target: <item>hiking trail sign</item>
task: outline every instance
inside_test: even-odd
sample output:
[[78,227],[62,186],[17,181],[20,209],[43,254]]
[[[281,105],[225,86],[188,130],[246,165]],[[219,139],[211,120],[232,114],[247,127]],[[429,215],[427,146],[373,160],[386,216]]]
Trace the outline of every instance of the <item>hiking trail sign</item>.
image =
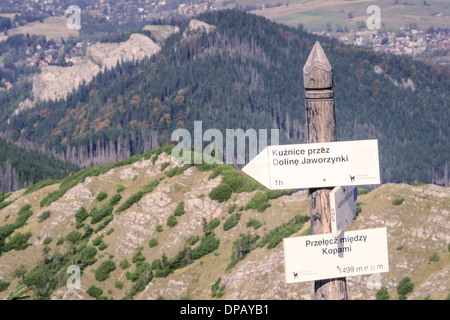
[[380,183],[380,175],[378,153],[378,140],[364,140],[332,142],[268,146],[248,163],[242,170],[250,176],[271,190],[282,189],[309,188],[319,188],[344,185],[348,186],[378,184]]
[[287,238],[283,239],[283,243],[285,264],[285,279],[286,283],[292,283],[316,280],[360,275],[376,273],[388,272],[389,270],[386,228],[376,228],[351,231],[344,231],[338,237],[334,237],[330,234],[320,234],[316,235]]

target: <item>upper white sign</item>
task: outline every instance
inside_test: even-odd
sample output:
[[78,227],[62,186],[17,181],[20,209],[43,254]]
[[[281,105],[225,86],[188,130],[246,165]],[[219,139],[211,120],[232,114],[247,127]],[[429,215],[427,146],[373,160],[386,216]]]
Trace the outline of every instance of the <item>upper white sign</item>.
[[378,152],[378,140],[361,140],[288,145],[268,146],[248,163],[242,170],[250,176],[271,190],[339,186],[345,185],[350,186],[361,185],[380,184],[380,176]]
[[335,187],[330,193],[330,200],[331,222],[332,235],[335,237],[339,235],[353,219],[355,217],[356,209],[357,196],[358,192],[357,187],[349,186],[343,187]]

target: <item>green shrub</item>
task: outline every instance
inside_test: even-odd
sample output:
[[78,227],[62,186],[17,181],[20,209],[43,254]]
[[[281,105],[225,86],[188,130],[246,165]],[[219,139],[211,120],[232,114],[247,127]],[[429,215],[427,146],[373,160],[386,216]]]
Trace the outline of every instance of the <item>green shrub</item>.
[[119,185],[116,190],[117,193],[120,193],[125,190],[125,186],[121,185]]
[[153,271],[154,270],[160,269],[162,268],[162,264],[160,259],[155,259],[152,263],[151,267]]
[[136,252],[132,258],[132,262],[135,264],[139,264],[144,262],[146,258],[144,257],[146,256],[143,256],[142,252],[139,250],[137,253]]
[[91,212],[90,215],[92,216],[91,223],[91,224],[95,224],[101,221],[105,218],[111,215],[114,208],[114,206],[110,203],[106,203],[99,209],[98,209],[94,207]]
[[170,162],[165,162],[161,164],[161,171],[164,171],[170,164]]
[[357,191],[358,195],[363,195],[368,193],[369,191],[369,190],[365,188],[357,187]]
[[174,211],[174,215],[177,216],[181,216],[181,215],[185,214],[184,203],[185,202],[179,202],[177,206]]
[[100,236],[99,236],[92,241],[92,243],[95,247],[96,246],[100,245],[101,241],[102,243],[103,235],[102,235]]
[[393,206],[394,205],[399,205],[403,203],[404,202],[404,198],[402,197],[400,197],[395,199],[392,201]]
[[413,291],[414,285],[411,281],[409,277],[405,277],[403,278],[402,278],[397,287],[397,291],[400,300],[406,300],[406,295]]
[[236,209],[237,208],[237,204],[234,204],[230,206],[227,211],[228,213],[229,214],[233,213]]
[[286,238],[293,234],[297,232],[303,227],[304,223],[311,219],[307,216],[298,215],[286,223],[284,223],[280,226],[270,231],[267,235],[262,238],[258,245],[260,248],[268,244],[268,249],[274,248],[280,243],[282,242],[283,238]]
[[1,210],[9,205],[15,201],[3,201],[5,202],[0,202],[0,210]]
[[282,196],[288,195],[292,195],[294,192],[294,190],[292,189],[286,189],[284,190],[267,190],[266,192],[268,199],[276,199]]
[[211,286],[211,297],[214,298],[219,298],[223,296],[224,294],[225,286],[224,284],[220,286],[221,278],[219,277],[215,283]]
[[208,223],[207,228],[207,230],[210,231],[214,230],[220,223],[220,219],[218,218],[214,218]]
[[192,250],[191,257],[194,260],[201,258],[203,256],[212,252],[218,248],[220,244],[220,240],[215,238],[214,236],[206,236],[208,237],[204,238],[198,246]]
[[109,204],[112,206],[114,206],[119,203],[122,197],[119,193],[117,193],[110,199]]
[[125,259],[121,261],[119,265],[121,268],[121,269],[125,270],[126,269],[130,266],[130,264],[127,259]]
[[102,295],[103,291],[103,290],[95,286],[90,286],[86,292],[89,296],[90,296],[97,299]]
[[233,267],[240,261],[244,259],[252,250],[256,248],[256,243],[259,238],[259,235],[252,235],[249,233],[245,234],[240,234],[239,238],[235,241],[233,243],[231,259],[231,263],[227,266],[227,270]]
[[377,291],[376,296],[376,300],[389,300],[390,297],[387,289],[385,288],[387,287],[382,287],[381,289]]
[[105,199],[106,199],[108,195],[107,194],[107,193],[103,191],[99,193],[96,198],[98,202],[100,202]]
[[232,192],[232,190],[230,186],[224,183],[221,183],[213,189],[211,191],[209,194],[209,198],[212,200],[215,200],[221,203],[230,199]]
[[84,268],[95,263],[97,260],[95,257],[97,253],[97,249],[92,246],[85,246],[77,255],[78,260],[78,264],[80,268]]
[[44,239],[43,244],[46,245],[50,243],[51,243],[52,240],[53,239],[48,237]]
[[98,249],[102,251],[108,247],[108,245],[104,242],[102,241],[98,247]]
[[156,246],[157,244],[158,246],[158,242],[156,238],[153,238],[149,240],[149,247],[151,248]]
[[41,223],[50,217],[51,213],[50,211],[46,211],[42,213],[38,218],[38,222]]
[[87,219],[89,215],[85,208],[83,207],[82,207],[76,212],[75,216],[76,222],[76,229],[79,229],[84,226],[84,225],[83,221]]
[[8,286],[9,288],[10,283],[2,280],[0,280],[0,292],[2,292],[6,290],[7,290]]
[[13,193],[7,193],[5,194],[4,192],[0,192],[0,203],[2,202],[12,194]]
[[191,236],[187,238],[186,242],[190,245],[192,246],[196,243],[197,243],[200,238],[198,235],[191,235]]
[[239,222],[241,215],[239,214],[234,214],[227,219],[223,225],[223,230],[226,231],[234,227]]
[[247,223],[246,226],[247,227],[253,227],[255,230],[262,226],[262,223],[259,221],[255,219],[250,218]]
[[81,238],[81,233],[76,231],[72,231],[71,233],[67,234],[66,239],[68,241],[73,244],[77,243]]
[[95,233],[96,233],[102,230],[103,229],[114,219],[112,215],[109,215],[109,216],[105,218],[101,224],[97,226],[96,230],[95,228]]
[[28,239],[32,236],[31,232],[28,232],[23,234],[19,232],[10,237],[9,242],[5,244],[3,250],[6,251],[14,250],[18,251],[20,250],[24,250],[29,246],[31,246],[31,244],[27,243]]
[[124,285],[122,282],[116,281],[115,283],[115,287],[120,290],[121,289],[125,286]]
[[156,228],[156,231],[159,232],[163,232],[163,226],[162,225],[158,225]]
[[432,262],[436,262],[440,260],[440,256],[435,252],[429,257],[429,261]]
[[191,164],[186,164],[182,167],[175,167],[165,172],[165,175],[170,178],[176,175],[178,175],[182,173],[190,167],[193,165]]
[[159,184],[159,180],[154,180],[149,183],[149,184],[145,186],[143,190],[138,192],[134,194],[129,198],[118,208],[117,212],[119,213],[129,208],[135,203],[139,202],[143,196],[153,191],[155,187]]
[[170,215],[167,220],[167,226],[172,227],[176,226],[177,224],[177,220],[175,216],[174,215]]
[[58,246],[64,243],[64,238],[62,237],[60,238],[59,238],[56,244]]
[[245,209],[254,209],[258,211],[259,212],[264,212],[266,208],[270,207],[270,203],[269,205],[268,200],[269,199],[267,193],[260,191],[258,191],[251,199],[247,205],[246,205]]
[[99,267],[95,270],[95,279],[98,281],[104,281],[108,278],[110,273],[116,269],[116,267],[113,261],[109,260],[102,262]]

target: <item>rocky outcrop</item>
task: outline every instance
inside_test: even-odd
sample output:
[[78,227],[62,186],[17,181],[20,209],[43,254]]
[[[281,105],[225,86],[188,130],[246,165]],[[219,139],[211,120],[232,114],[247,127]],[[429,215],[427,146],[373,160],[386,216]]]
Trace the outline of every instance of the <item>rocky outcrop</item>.
[[195,19],[191,19],[189,24],[188,26],[183,33],[183,38],[188,38],[198,36],[202,34],[204,32],[208,33],[214,30],[215,26],[206,23]]
[[34,74],[33,79],[33,100],[28,99],[20,103],[18,108],[12,115],[18,114],[21,111],[32,108],[37,101],[46,101],[66,98],[68,94],[74,91],[84,82],[88,83],[101,71],[115,67],[119,63],[130,61],[137,61],[150,56],[160,51],[161,47],[151,39],[144,35],[140,34],[132,34],[127,41],[120,43],[98,43],[92,44],[87,47],[85,56],[71,58],[73,65],[69,67],[53,66],[44,66],[41,73]]

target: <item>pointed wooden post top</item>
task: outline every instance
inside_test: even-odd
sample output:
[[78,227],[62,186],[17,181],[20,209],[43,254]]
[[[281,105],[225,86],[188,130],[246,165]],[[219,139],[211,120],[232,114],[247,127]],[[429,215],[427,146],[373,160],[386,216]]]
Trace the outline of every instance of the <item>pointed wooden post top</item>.
[[314,90],[321,89],[328,89],[332,88],[333,84],[333,75],[332,68],[319,41],[316,41],[306,62],[304,66],[303,71],[304,85],[305,89],[310,89]]

